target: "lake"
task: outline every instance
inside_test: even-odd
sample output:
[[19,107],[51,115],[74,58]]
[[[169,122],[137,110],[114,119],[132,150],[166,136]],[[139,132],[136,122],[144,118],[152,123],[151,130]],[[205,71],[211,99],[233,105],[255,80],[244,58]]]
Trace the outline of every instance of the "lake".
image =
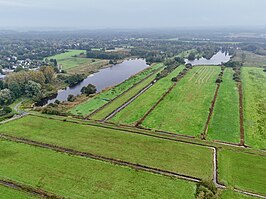
[[190,63],[194,66],[195,65],[220,65],[220,64],[228,62],[230,60],[231,56],[227,53],[226,52],[224,53],[221,51],[218,52],[218,53],[214,55],[211,59],[208,60],[208,59],[201,57],[203,58],[192,60],[194,61],[190,61],[186,59],[185,61],[186,63]]
[[96,86],[97,90],[97,92],[101,92],[104,89],[111,87],[120,83],[132,76],[148,67],[149,67],[144,59],[131,59],[129,60],[123,61],[121,64],[117,64],[107,68],[101,69],[97,72],[89,76],[84,80],[80,83],[72,87],[67,87],[67,88],[63,90],[59,90],[56,96],[51,99],[47,99],[41,103],[43,105],[56,102],[54,101],[56,100],[63,101],[67,101],[68,95],[72,94],[72,95],[76,96],[82,93],[79,91],[83,88],[82,87],[89,85],[87,84],[92,84]]

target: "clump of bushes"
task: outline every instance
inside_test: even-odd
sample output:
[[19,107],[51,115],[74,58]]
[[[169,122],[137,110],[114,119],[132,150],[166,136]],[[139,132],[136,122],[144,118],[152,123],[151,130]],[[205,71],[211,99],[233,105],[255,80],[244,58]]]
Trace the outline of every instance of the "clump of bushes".
[[217,188],[215,185],[212,181],[203,181],[197,184],[196,195],[195,193],[196,199],[218,199],[218,195]]
[[81,89],[81,93],[84,94],[88,95],[96,93],[96,90],[97,92],[96,86],[95,86],[91,84],[87,84],[89,85],[85,86]]
[[221,72],[219,74],[217,80],[216,78],[216,83],[222,83],[223,82],[222,78],[224,73],[225,67],[226,66],[222,66],[221,68]]

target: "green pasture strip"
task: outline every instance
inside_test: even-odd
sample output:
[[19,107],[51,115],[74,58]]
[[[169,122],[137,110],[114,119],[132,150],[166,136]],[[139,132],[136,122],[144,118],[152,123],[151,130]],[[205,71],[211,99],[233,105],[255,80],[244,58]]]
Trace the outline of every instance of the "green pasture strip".
[[253,147],[262,149],[266,149],[266,72],[263,72],[263,68],[246,67],[242,67],[241,72],[241,77],[243,86],[244,110],[244,119],[245,139],[245,143]]
[[254,154],[249,154],[238,151],[228,150],[219,150],[218,155],[218,165],[219,181],[229,186],[237,188],[243,190],[261,194],[266,196],[266,160],[265,156],[261,156]]
[[0,126],[0,132],[4,134],[25,138],[37,141],[56,145],[81,151],[131,162],[159,168],[187,175],[204,179],[208,179],[212,177],[212,150],[207,148],[183,143],[179,143],[150,137],[141,135],[128,133],[124,131],[103,128],[77,124],[32,116],[28,116],[5,124]]
[[198,66],[200,67],[195,67],[191,70],[188,73],[184,78],[179,81],[177,85],[165,98],[151,113],[143,122],[143,126],[154,129],[195,136],[199,135],[203,130],[205,123],[207,119],[212,100],[215,92],[216,86],[215,81],[221,69],[217,66]]
[[239,143],[240,135],[239,107],[239,95],[237,85],[233,78],[234,71],[230,68],[226,68],[224,72],[223,81],[220,85],[219,93],[218,94],[216,103],[214,109],[213,116],[212,116],[208,131],[208,139],[213,140],[219,140],[228,142]]
[[153,73],[161,67],[162,67],[162,64],[157,64],[152,67],[146,69],[136,75],[133,76],[128,79],[120,84],[117,85],[112,88],[107,90],[100,93],[94,97],[90,98],[85,102],[78,105],[70,110],[71,113],[75,115],[80,115],[85,116],[90,114],[104,105],[109,101],[113,99],[139,82],[140,81],[144,79]]
[[172,78],[177,76],[177,75],[186,67],[182,65],[178,67],[171,73],[168,76],[161,79],[157,82],[150,88],[125,108],[114,116],[111,120],[112,122],[128,124],[133,124],[135,123],[142,118],[145,114],[160,98],[173,84],[171,80]]
[[60,196],[67,198],[155,198],[185,198],[190,199],[194,198],[195,184],[180,180],[158,175],[156,175],[145,172],[134,170],[130,168],[118,166],[108,163],[95,160],[78,157],[70,156],[66,154],[58,153],[50,150],[13,142],[4,141],[0,141],[0,175],[2,179],[11,180],[27,185],[42,189]]

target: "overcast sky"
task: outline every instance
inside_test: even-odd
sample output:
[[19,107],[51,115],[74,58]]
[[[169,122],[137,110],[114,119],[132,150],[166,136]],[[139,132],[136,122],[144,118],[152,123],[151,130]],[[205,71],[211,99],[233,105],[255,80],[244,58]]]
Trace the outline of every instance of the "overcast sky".
[[58,27],[87,29],[104,28],[150,28],[193,27],[204,27],[231,26],[235,27],[240,26],[259,26],[266,27],[266,0],[0,0],[0,27]]

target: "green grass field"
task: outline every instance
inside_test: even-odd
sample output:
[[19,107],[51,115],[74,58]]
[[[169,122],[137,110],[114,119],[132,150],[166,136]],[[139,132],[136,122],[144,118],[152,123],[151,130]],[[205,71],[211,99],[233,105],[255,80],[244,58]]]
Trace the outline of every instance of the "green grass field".
[[220,199],[257,199],[257,197],[253,197],[238,193],[231,190],[225,190],[225,192],[224,190],[220,196]]
[[177,85],[165,98],[151,113],[143,122],[143,126],[151,128],[156,129],[195,136],[199,135],[202,131],[208,116],[209,111],[216,87],[215,81],[220,71],[220,67],[216,66],[204,66],[193,68],[184,78],[177,83]]
[[266,160],[265,156],[254,155],[237,151],[227,150],[223,150],[218,152],[218,166],[219,178],[221,182],[225,184],[239,189],[262,194],[266,196]]
[[[163,64],[156,64],[154,66],[144,70],[136,75],[133,76],[128,79],[122,83],[108,90],[104,91],[92,98],[90,98],[85,102],[78,105],[71,109],[69,110],[72,114],[85,116],[88,115],[101,107],[119,95],[150,75],[163,66],[161,65]],[[155,78],[154,77],[151,79],[150,77],[148,81],[153,81],[151,80]],[[140,86],[144,86],[143,84]]]
[[159,168],[205,179],[208,179],[212,177],[212,150],[203,147],[153,138],[141,135],[133,134],[122,131],[84,125],[75,124],[71,123],[32,116],[28,116],[23,118],[0,126],[0,131],[5,134],[22,137],[34,140],[57,145],[81,151],[88,152],[107,157],[110,157],[136,163]]
[[82,53],[86,53],[86,51],[84,50],[70,50],[67,52],[63,53],[53,56],[47,58],[50,59],[57,59],[58,64],[61,65],[62,65],[62,69],[67,71],[69,73],[88,73],[97,71],[100,68],[104,65],[108,65],[108,61],[104,60],[100,60],[94,59],[94,61],[93,63],[93,59],[83,58],[78,56]]
[[219,140],[228,142],[239,143],[240,136],[239,111],[239,97],[237,85],[233,78],[234,71],[230,68],[226,68],[224,72],[223,81],[220,86],[220,88],[217,99],[214,109],[213,115],[209,126],[208,135],[208,139],[213,140]]
[[10,188],[0,185],[0,198],[3,199],[35,199],[33,198],[37,199],[37,197],[30,195],[21,191],[20,191]]
[[171,73],[166,77],[161,79],[156,83],[149,89],[130,104],[124,109],[116,115],[111,119],[112,122],[129,124],[133,124],[142,118],[145,114],[159,99],[173,84],[171,80],[172,78],[177,76],[184,68],[184,66],[179,66]]
[[243,84],[244,106],[244,117],[245,139],[246,144],[257,148],[266,149],[266,72],[263,72],[263,68],[246,67],[242,67],[241,73],[242,72],[241,76]]
[[2,179],[11,180],[45,190],[67,198],[148,198],[185,198],[190,199],[194,198],[195,184],[179,180],[135,170],[125,167],[118,166],[103,162],[94,160],[71,156],[40,148],[6,141],[0,141],[0,174]]

